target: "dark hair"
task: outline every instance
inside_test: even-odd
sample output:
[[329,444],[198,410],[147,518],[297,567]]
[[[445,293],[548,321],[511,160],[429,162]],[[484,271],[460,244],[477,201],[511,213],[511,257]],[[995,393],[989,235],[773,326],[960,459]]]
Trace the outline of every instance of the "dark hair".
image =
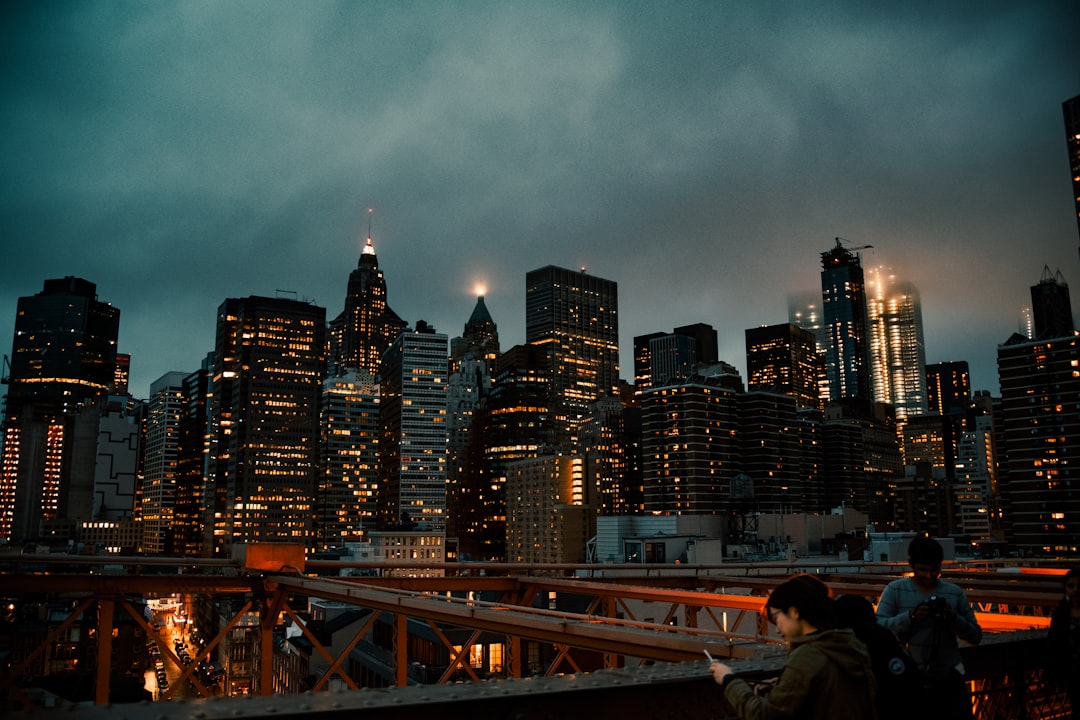
[[1080,567],[1073,567],[1068,570],[1062,578],[1062,582],[1063,586],[1068,580],[1075,578],[1080,578]]
[[836,610],[827,585],[819,579],[810,575],[796,575],[775,588],[766,602],[766,607],[786,612],[791,606],[797,609],[801,618],[818,629],[830,629],[836,627]]
[[837,622],[839,627],[855,627],[860,625],[876,623],[876,617],[873,605],[870,600],[862,596],[846,594],[837,597],[834,602],[837,615]]
[[938,565],[942,563],[944,556],[943,548],[937,541],[930,537],[924,535],[920,535],[912,539],[908,547],[909,562],[917,564]]

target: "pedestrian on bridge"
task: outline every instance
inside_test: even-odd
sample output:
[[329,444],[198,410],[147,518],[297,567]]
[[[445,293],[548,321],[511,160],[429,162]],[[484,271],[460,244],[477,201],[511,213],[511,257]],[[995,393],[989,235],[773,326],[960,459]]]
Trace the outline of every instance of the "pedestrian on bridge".
[[836,608],[826,585],[811,575],[798,575],[777,586],[766,601],[765,611],[789,645],[789,652],[785,666],[774,686],[760,696],[746,680],[738,677],[729,665],[716,661],[710,663],[710,671],[739,717],[745,720],[767,720],[796,717],[817,720],[872,720],[876,717],[874,704],[876,685],[867,650],[850,629],[836,628]]
[[958,639],[974,645],[981,641],[982,632],[964,590],[956,584],[940,579],[944,550],[937,541],[927,536],[916,536],[909,544],[908,553],[912,576],[894,580],[887,585],[881,595],[876,614],[879,623],[893,632],[905,646],[921,672],[925,701],[922,705],[922,719],[961,720],[972,716],[971,698],[964,677],[965,670],[960,656]]

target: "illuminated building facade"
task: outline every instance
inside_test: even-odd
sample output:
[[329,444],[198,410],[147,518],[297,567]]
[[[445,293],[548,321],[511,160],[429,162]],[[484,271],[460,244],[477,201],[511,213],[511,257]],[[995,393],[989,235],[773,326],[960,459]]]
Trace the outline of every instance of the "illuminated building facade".
[[640,407],[626,407],[620,397],[609,397],[597,400],[590,405],[580,432],[579,441],[580,454],[584,458],[587,480],[594,493],[594,503],[600,515],[618,515],[644,512],[644,497],[640,464]]
[[372,375],[378,375],[382,355],[399,333],[405,329],[406,323],[387,305],[387,289],[383,274],[379,267],[371,237],[368,237],[361,253],[357,268],[350,273],[344,311],[337,325],[341,333],[339,367],[363,370]]
[[173,514],[173,550],[177,556],[210,557],[213,551],[213,494],[207,484],[207,470],[209,466],[209,423],[210,379],[213,366],[213,353],[204,358],[201,368],[183,378],[183,408],[179,426],[179,441]]
[[127,396],[130,373],[130,368],[131,358],[130,354],[121,353],[117,353],[116,358],[116,366],[114,374],[114,381],[110,394],[117,396]]
[[507,469],[507,553],[509,562],[528,563],[581,563],[586,559],[586,542],[596,535],[596,516],[582,458],[568,455],[548,455],[512,463]]
[[324,382],[321,415],[321,457],[316,512],[317,549],[322,550],[356,540],[364,529],[374,529],[377,504],[378,478],[379,388],[373,377],[366,372],[353,370],[337,377],[329,378]]
[[496,365],[490,396],[477,407],[471,425],[468,444],[462,462],[461,480],[450,489],[453,514],[447,525],[458,540],[460,556],[477,560],[504,561],[507,557],[506,539],[507,507],[506,483],[509,465],[520,460],[537,457],[553,448],[553,433],[548,405],[551,399],[548,355],[550,347],[518,344],[500,356]]
[[716,363],[718,359],[718,338],[715,329],[704,322],[675,328],[672,333],[652,333],[634,338],[635,392],[640,395],[656,384],[664,384],[673,379],[689,377],[699,365]]
[[1080,444],[1080,336],[1075,335],[1036,342],[1016,334],[998,348],[998,368],[1001,391],[1001,436],[1004,446],[1003,471],[999,480],[1007,535],[1014,546],[1026,553],[1042,555],[1076,555],[1080,550],[1080,465],[1072,458]]
[[996,508],[997,484],[993,438],[993,417],[989,414],[975,416],[970,429],[962,432],[957,443],[956,475],[955,494],[961,532],[977,540],[989,540],[998,528]]
[[[451,340],[447,396],[447,494],[447,533],[458,540],[459,553],[463,539],[466,545],[463,551],[470,557],[476,557],[485,544],[485,553],[491,552],[491,541],[496,541],[500,549],[504,544],[502,538],[489,537],[490,533],[483,531],[482,505],[494,501],[496,492],[501,499],[501,487],[492,487],[475,450],[483,445],[486,425],[483,419],[476,421],[490,397],[500,351],[497,327],[480,295],[461,336]],[[503,527],[503,511],[499,511],[499,528]],[[462,533],[468,533],[468,538],[462,538]]]
[[651,388],[642,398],[642,445],[645,512],[676,514],[716,514],[728,511],[731,480],[741,471],[738,434],[739,400],[743,385],[739,376],[724,373],[713,377],[695,376],[667,385]]
[[816,445],[813,440],[816,423],[808,424],[809,418],[799,410],[796,398],[781,393],[748,391],[739,398],[740,471],[753,481],[754,508],[756,512],[771,514],[787,514],[803,512],[804,508],[820,512],[819,465]]
[[187,374],[180,372],[169,372],[151,383],[146,427],[140,519],[144,533],[140,551],[149,554],[174,554],[172,538],[180,448],[180,427],[185,407],[184,382]]
[[818,383],[820,368],[815,337],[812,332],[791,323],[746,329],[745,333],[747,368],[747,390],[778,393],[792,397],[800,408],[815,408],[819,406]]
[[868,514],[872,522],[881,527],[892,529],[894,525],[893,499],[897,488],[904,477],[905,467],[894,413],[889,405],[856,399],[847,399],[827,403],[819,434],[822,451],[823,500],[827,509],[852,508]]
[[967,413],[971,406],[971,391],[969,367],[967,361],[953,361],[930,364],[926,367],[928,410],[943,415],[961,415]]
[[591,401],[619,392],[619,361],[617,287],[615,282],[581,272],[550,266],[526,273],[526,343],[549,347],[553,419],[560,444],[570,442],[582,415]]
[[283,298],[252,297],[227,300],[219,307],[212,384],[211,421],[213,470],[210,483],[215,499],[215,551],[230,555],[232,544],[255,542],[287,542],[307,545],[313,541],[312,528],[318,471],[319,413],[326,362],[325,309],[307,303]]
[[[50,523],[75,523],[89,519],[92,511],[93,466],[97,445],[97,413],[115,381],[120,310],[97,299],[95,283],[71,276],[45,281],[42,292],[18,299],[3,431],[4,445],[0,474],[0,537],[16,540],[35,540],[43,537],[43,529]],[[82,457],[83,464],[72,462],[76,453]]]
[[414,331],[408,328],[397,337],[384,355],[380,373],[380,405],[378,529],[388,529],[398,526],[426,523],[434,530],[445,530],[446,515],[447,405],[448,337],[419,320]]
[[821,275],[823,323],[826,340],[826,373],[829,389],[828,399],[859,398],[870,401],[873,397],[871,370],[871,339],[868,321],[866,289],[860,257],[843,247],[838,237],[835,247],[821,255],[823,269]]
[[926,413],[927,404],[925,347],[920,298],[917,290],[912,283],[900,282],[881,268],[871,270],[867,291],[870,328],[874,398],[876,402],[894,405],[897,421],[903,422],[907,417]]

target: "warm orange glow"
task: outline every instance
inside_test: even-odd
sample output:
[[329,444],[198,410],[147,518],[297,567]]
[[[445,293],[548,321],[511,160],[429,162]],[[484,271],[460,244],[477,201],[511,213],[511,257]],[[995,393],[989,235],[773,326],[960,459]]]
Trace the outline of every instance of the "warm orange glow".
[[474,294],[478,297],[482,297],[486,296],[486,286],[482,283],[476,283],[473,288]]

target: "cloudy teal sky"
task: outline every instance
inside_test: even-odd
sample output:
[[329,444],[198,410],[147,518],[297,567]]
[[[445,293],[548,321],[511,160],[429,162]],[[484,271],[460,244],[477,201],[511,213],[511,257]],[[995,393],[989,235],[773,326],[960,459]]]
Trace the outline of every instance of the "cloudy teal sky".
[[838,237],[862,246],[864,266],[887,265],[921,290],[928,361],[968,360],[976,387],[997,391],[996,346],[1012,333],[1044,266],[1060,271],[1080,295],[1080,266],[1060,103],[1080,93],[1080,4],[1070,0],[1025,3],[709,2],[247,2],[7,2],[0,11],[0,238],[0,346],[9,354],[17,297],[38,292],[46,278],[77,275],[97,283],[100,298],[121,308],[120,351],[132,354],[132,393],[145,398],[152,381],[169,370],[192,371],[213,346],[216,307],[226,298],[292,291],[338,313],[373,209],[374,242],[393,308],[410,323],[422,318],[452,336],[460,334],[481,282],[505,347],[524,341],[524,273],[547,264],[578,268],[618,282],[624,377],[629,377],[632,336],[702,321],[718,328],[721,357],[745,371],[744,329],[787,321],[787,294],[819,288],[819,257]]

